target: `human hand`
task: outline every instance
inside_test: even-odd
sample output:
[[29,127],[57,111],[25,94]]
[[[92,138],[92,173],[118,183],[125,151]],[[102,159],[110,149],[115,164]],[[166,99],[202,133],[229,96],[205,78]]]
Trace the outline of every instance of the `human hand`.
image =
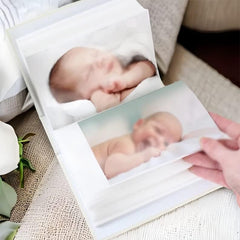
[[194,164],[190,169],[191,172],[201,177],[226,187],[232,190],[235,194],[237,198],[237,202],[240,208],[240,124],[232,121],[228,119],[222,117],[216,114],[210,113],[211,116],[220,129],[222,131],[226,133],[232,139],[219,140],[215,140],[208,138],[201,138],[201,146],[203,151],[184,158],[184,160],[188,162]]

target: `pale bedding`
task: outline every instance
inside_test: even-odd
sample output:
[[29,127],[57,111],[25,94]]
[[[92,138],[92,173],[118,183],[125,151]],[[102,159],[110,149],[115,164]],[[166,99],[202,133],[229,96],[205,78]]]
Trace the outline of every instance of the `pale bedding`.
[[71,0],[38,0],[34,1],[22,0],[16,0],[12,1],[8,0],[1,0],[0,3],[0,70],[0,105],[0,120],[5,121],[9,120],[15,116],[26,110],[33,105],[32,101],[29,101],[29,94],[26,100],[22,98],[22,93],[26,86],[19,68],[16,61],[10,45],[7,38],[6,30],[15,26],[16,25],[29,20],[39,15],[48,10],[56,8],[71,2]]

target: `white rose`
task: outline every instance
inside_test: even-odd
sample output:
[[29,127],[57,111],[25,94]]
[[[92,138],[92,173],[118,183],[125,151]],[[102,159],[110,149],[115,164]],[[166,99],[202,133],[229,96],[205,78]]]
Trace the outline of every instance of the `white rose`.
[[0,151],[1,149],[0,158],[0,175],[2,175],[6,174],[10,172],[18,167],[17,165],[19,161],[19,149],[18,140],[14,130],[11,126],[7,124],[0,121]]

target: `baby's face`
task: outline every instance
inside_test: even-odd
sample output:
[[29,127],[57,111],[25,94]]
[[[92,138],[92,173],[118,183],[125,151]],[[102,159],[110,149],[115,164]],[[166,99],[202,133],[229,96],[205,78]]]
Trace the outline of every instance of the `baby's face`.
[[141,119],[135,124],[133,134],[133,140],[135,144],[137,151],[141,151],[147,148],[148,147],[155,147],[161,150],[165,150],[168,145],[172,143],[177,142],[181,139],[182,130],[179,121],[178,123],[175,119],[171,119],[167,117],[161,117],[157,118],[158,117],[146,120]]
[[105,91],[105,90],[109,83],[109,79],[111,79],[113,75],[119,75],[124,71],[118,59],[114,56],[108,52],[95,49],[89,48],[78,47],[73,49],[68,52],[66,57],[68,58],[64,67],[67,71],[68,79],[70,79],[71,84],[74,84],[74,90],[76,95],[78,99],[90,99],[90,98],[94,91],[99,90]]

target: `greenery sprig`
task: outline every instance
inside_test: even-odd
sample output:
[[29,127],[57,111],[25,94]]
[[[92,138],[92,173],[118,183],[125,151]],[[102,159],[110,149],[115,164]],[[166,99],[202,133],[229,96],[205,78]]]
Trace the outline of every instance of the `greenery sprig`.
[[35,170],[33,166],[29,160],[27,158],[23,157],[23,146],[28,143],[30,142],[29,137],[31,137],[35,135],[34,133],[29,133],[22,137],[18,137],[19,151],[19,156],[20,160],[19,161],[17,170],[19,171],[20,175],[20,187],[23,188],[24,186],[24,168],[27,168],[34,172]]

